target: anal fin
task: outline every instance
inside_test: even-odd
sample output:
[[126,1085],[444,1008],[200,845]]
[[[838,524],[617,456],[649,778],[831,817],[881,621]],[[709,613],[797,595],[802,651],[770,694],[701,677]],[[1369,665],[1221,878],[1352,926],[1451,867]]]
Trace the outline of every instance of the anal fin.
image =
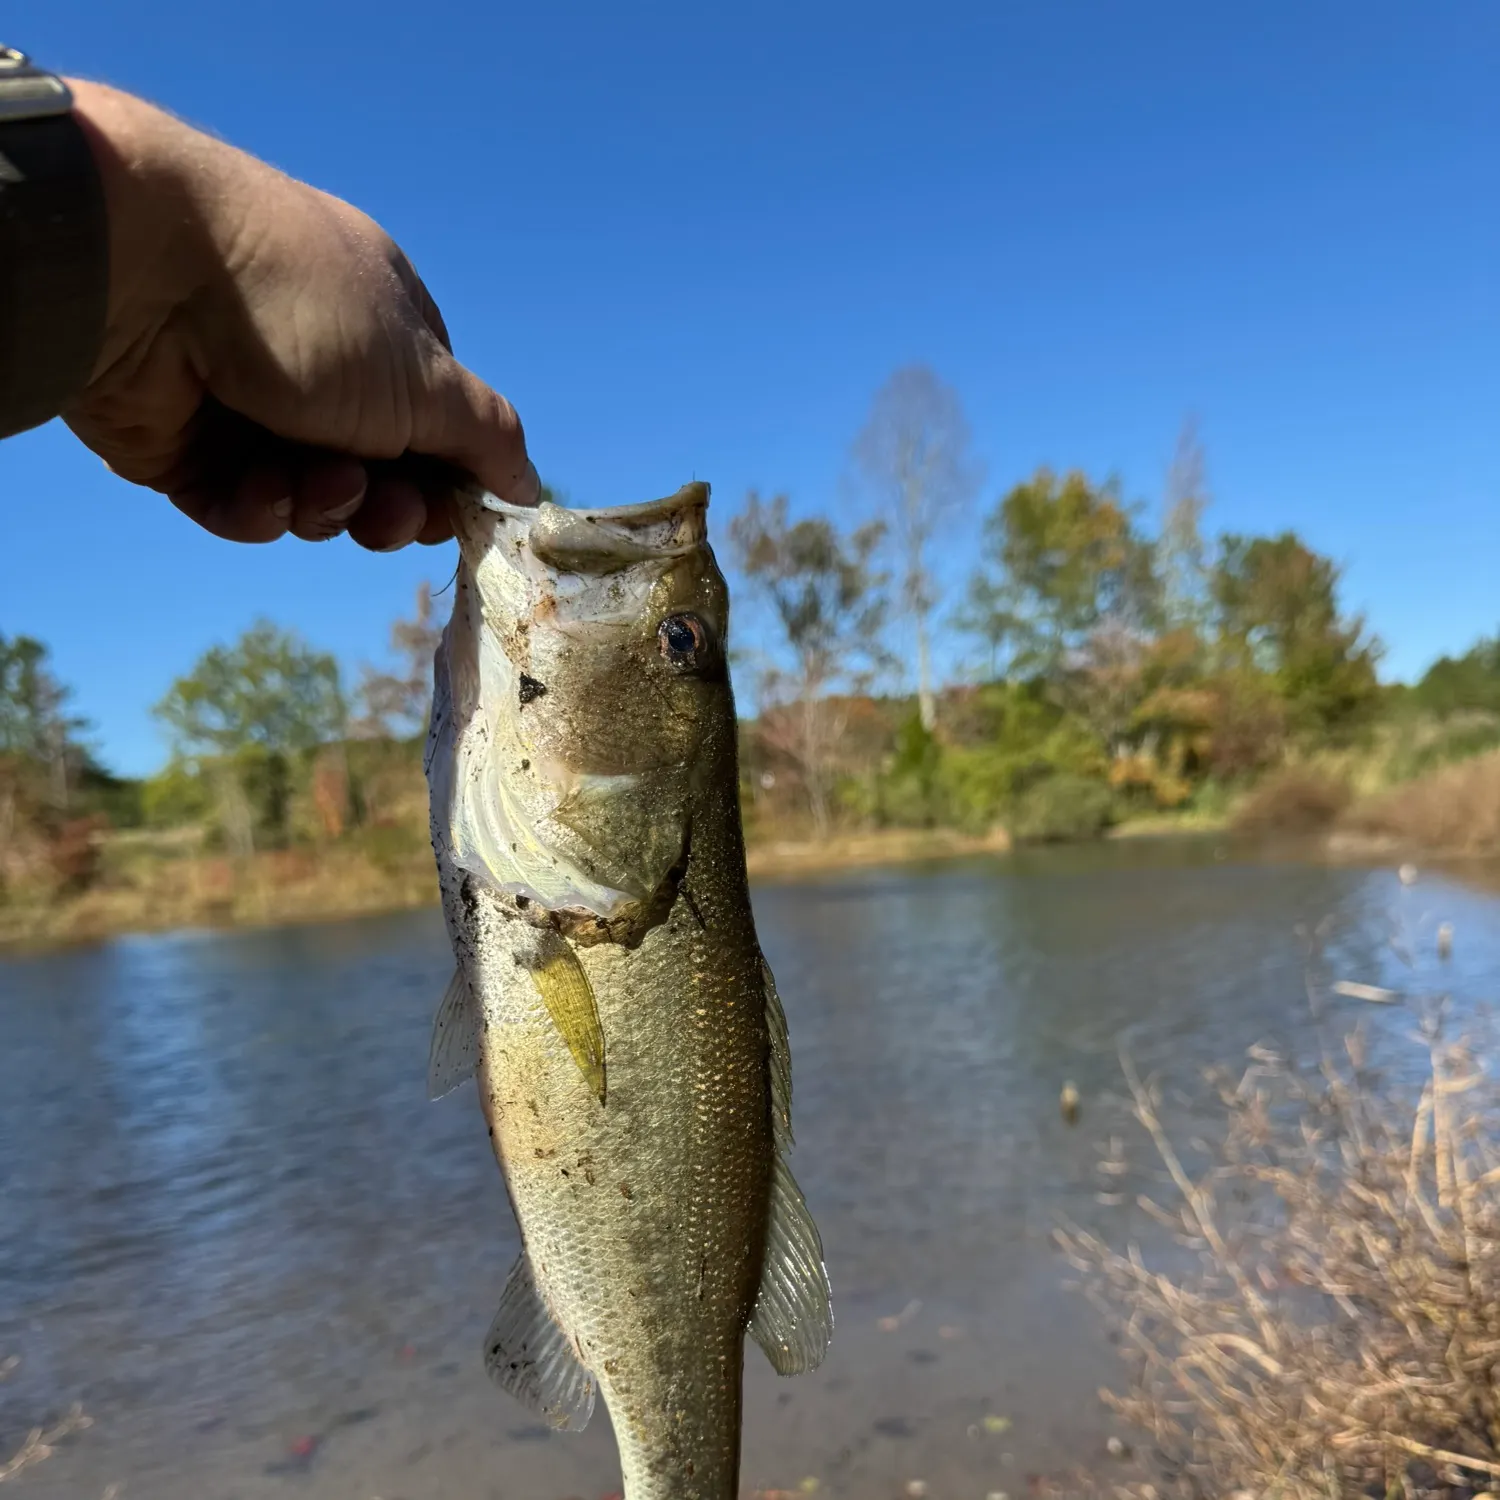
[[456,969],[440,1003],[434,1022],[429,1055],[428,1080],[429,1099],[435,1100],[444,1096],[473,1076],[478,1064],[477,1018],[468,983],[461,965]]
[[485,1365],[490,1376],[535,1415],[557,1430],[580,1431],[587,1425],[593,1410],[596,1387],[594,1378],[581,1363],[569,1341],[547,1309],[535,1285],[529,1262],[524,1251],[511,1272],[497,1313],[485,1340]]
[[779,1151],[774,1157],[770,1209],[761,1283],[748,1330],[779,1374],[788,1375],[814,1370],[820,1363],[832,1339],[831,1291],[823,1258],[821,1239],[801,1192]]

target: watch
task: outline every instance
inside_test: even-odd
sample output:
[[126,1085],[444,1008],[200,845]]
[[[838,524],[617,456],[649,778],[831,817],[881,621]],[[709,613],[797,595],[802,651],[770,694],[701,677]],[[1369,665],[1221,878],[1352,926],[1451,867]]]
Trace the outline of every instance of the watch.
[[71,92],[62,80],[35,67],[25,54],[16,49],[0,45],[0,121],[47,118],[67,114],[73,105]]
[[103,187],[87,133],[73,112],[73,96],[63,80],[33,65],[21,51],[0,45],[0,438],[51,419],[87,383],[103,337],[108,291],[108,226]]

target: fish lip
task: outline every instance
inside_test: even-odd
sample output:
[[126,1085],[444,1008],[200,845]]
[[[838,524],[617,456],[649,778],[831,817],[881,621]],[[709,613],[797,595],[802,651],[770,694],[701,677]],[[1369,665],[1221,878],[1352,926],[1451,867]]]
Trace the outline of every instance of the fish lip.
[[516,505],[488,492],[471,492],[470,498],[483,509],[518,520],[533,520],[550,511],[559,511],[586,524],[606,523],[631,529],[653,525],[685,514],[696,508],[707,508],[711,488],[706,482],[692,481],[672,494],[655,500],[622,506],[580,509],[558,506],[549,500],[533,506]]
[[[708,484],[694,481],[667,497],[633,506],[574,510],[547,501],[535,507],[520,507],[491,495],[472,495],[481,512],[494,516],[519,549],[522,544],[534,564],[557,572],[601,576],[641,563],[665,563],[707,547]],[[471,541],[487,548],[494,539],[480,531]],[[501,549],[507,562],[515,563],[515,552],[509,547]],[[470,540],[459,526],[461,542]]]

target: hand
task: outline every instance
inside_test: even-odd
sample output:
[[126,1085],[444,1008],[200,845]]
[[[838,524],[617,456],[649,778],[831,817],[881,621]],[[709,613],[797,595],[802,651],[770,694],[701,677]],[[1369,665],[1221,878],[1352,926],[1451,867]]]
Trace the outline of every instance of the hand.
[[441,313],[395,242],[364,214],[116,90],[69,80],[103,178],[110,223],[110,289],[105,341],[89,385],[62,413],[70,428],[120,476],[164,493],[187,515],[218,536],[245,542],[270,542],[288,531],[307,540],[324,540],[346,529],[360,545],[383,551],[450,536],[446,499],[460,470],[514,503],[535,503],[539,489],[512,406],[454,359]]

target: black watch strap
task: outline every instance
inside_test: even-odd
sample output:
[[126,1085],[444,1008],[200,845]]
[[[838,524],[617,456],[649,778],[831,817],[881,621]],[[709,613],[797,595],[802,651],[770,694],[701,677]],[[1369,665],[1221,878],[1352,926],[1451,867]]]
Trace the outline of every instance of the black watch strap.
[[48,421],[87,383],[102,342],[108,294],[108,228],[102,184],[86,134],[71,112],[71,97],[62,81],[32,66],[23,54],[0,45],[0,438]]

